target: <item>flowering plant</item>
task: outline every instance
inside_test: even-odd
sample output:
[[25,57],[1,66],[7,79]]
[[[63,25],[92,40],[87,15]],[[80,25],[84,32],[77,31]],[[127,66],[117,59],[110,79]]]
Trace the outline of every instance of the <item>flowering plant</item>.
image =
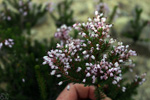
[[74,1],[72,0],[64,0],[60,2],[59,2],[56,7],[56,10],[58,15],[57,15],[53,12],[54,13],[50,12],[50,14],[51,16],[55,22],[56,27],[59,27],[63,25],[64,24],[66,24],[66,26],[72,26],[73,25],[75,21],[73,17],[74,12],[71,8],[71,4],[72,5]]
[[[37,24],[38,20],[39,19],[43,17],[46,13],[48,9],[48,4],[44,6],[43,4],[37,4],[32,2],[32,0],[3,0],[2,3],[3,8],[0,12],[1,13],[0,16],[0,23],[5,26],[8,27],[16,26],[22,29],[28,28],[29,26],[31,27]],[[12,9],[10,9],[10,7],[11,5]]]
[[130,20],[127,24],[125,28],[123,29],[122,34],[124,36],[128,38],[130,38],[134,41],[132,42],[135,43],[140,40],[141,42],[141,40],[144,41],[149,41],[149,39],[148,38],[144,39],[141,39],[141,36],[142,32],[147,25],[148,27],[149,21],[147,20],[142,20],[141,16],[143,11],[143,9],[141,8],[135,7],[135,17],[134,15],[135,18]]
[[[141,77],[137,76],[133,82],[126,84],[124,83],[125,79],[122,75],[129,71],[128,70],[132,71],[132,69],[135,65],[131,59],[130,58],[131,56],[135,56],[137,55],[135,51],[129,49],[129,45],[124,46],[122,42],[117,42],[114,38],[110,38],[109,31],[112,26],[112,24],[106,24],[106,18],[102,16],[104,15],[102,14],[98,14],[98,11],[95,12],[95,16],[93,19],[89,18],[87,23],[78,23],[74,24],[72,28],[73,29],[78,30],[79,38],[81,39],[72,39],[68,34],[71,30],[71,29],[66,27],[67,26],[62,26],[55,35],[55,36],[61,40],[61,41],[60,45],[58,42],[56,49],[54,50],[48,51],[48,56],[43,56],[44,60],[43,64],[48,64],[52,70],[50,75],[54,75],[59,78],[62,77],[60,82],[57,84],[59,85],[63,84],[62,83],[67,81],[75,83],[82,83],[86,85],[94,85],[96,88],[95,92],[97,99],[98,100],[102,99],[104,97],[100,95],[100,93],[104,93],[109,97],[116,100],[129,100],[131,99],[131,95],[135,90],[138,85],[143,83],[145,81],[144,77],[145,75],[144,73]],[[69,90],[69,85],[68,88]]]
[[0,50],[3,46],[3,45],[7,46],[11,48],[14,44],[14,43],[13,39],[7,39],[1,42],[0,43]]

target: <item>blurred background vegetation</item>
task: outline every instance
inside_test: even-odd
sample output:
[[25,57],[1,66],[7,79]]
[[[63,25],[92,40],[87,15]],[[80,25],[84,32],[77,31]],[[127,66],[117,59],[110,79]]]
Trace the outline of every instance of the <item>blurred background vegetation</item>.
[[[43,59],[42,58],[46,53],[49,49],[55,48],[56,43],[58,40],[54,39],[54,34],[59,27],[63,24],[70,26],[75,22],[82,22],[86,21],[88,17],[93,17],[94,12],[100,0],[45,0],[32,0],[33,4],[37,5],[39,6],[34,7],[30,15],[23,17],[24,20],[22,21],[22,16],[19,12],[19,8],[15,5],[13,6],[12,0],[0,0],[0,16],[4,13],[7,15],[12,16],[11,21],[5,20],[0,19],[0,42],[6,38],[10,38],[14,39],[15,45],[11,48],[3,48],[0,52],[0,93],[9,93],[9,100],[55,100],[55,99],[66,84],[62,86],[57,85],[58,80],[56,78],[49,75],[50,69],[48,66],[42,66]],[[114,26],[113,27],[110,34],[115,38],[119,40],[124,42],[125,44],[129,44],[131,48],[137,51],[138,55],[135,59],[136,67],[132,74],[126,75],[132,78],[135,73],[140,74],[147,71],[147,81],[143,85],[138,88],[138,94],[134,96],[135,100],[150,100],[150,63],[150,23],[150,10],[149,3],[150,5],[150,0],[103,0],[103,2],[107,4],[108,8],[108,13],[109,14],[105,15]],[[50,5],[46,5],[49,1]],[[6,10],[6,6],[8,7],[8,11]],[[24,0],[25,3],[29,0]],[[18,2],[20,0],[16,0]]]

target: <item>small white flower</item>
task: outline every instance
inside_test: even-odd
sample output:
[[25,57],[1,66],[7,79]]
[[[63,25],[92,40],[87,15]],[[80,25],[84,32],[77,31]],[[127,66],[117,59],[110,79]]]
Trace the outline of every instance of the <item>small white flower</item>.
[[87,46],[84,42],[83,45],[83,47],[86,47]]
[[84,56],[85,59],[89,58],[89,55],[88,54]]
[[87,63],[84,65],[88,66],[91,64]]
[[98,15],[98,11],[95,11],[95,15]]
[[76,27],[77,25],[78,24],[73,24],[73,27]]
[[129,45],[126,45],[126,48],[129,48]]
[[81,52],[84,54],[85,54],[88,52],[86,51]]
[[111,83],[115,85],[116,83],[117,85],[117,80],[116,82],[115,80]]
[[113,73],[110,73],[110,77],[113,77]]
[[117,62],[115,62],[114,66],[117,67],[119,66],[119,63]]
[[93,55],[90,57],[94,60],[95,60],[95,56]]
[[90,77],[92,75],[88,72],[86,75],[86,77]]
[[53,70],[51,73],[51,75],[55,75],[56,71],[57,70]]
[[85,26],[85,23],[82,23],[83,26]]
[[61,80],[58,84],[58,85],[62,85],[63,83]]
[[95,83],[96,79],[96,77],[94,76],[92,76],[92,80],[93,78],[92,83]]
[[101,18],[102,22],[106,22],[106,18]]
[[101,45],[97,44],[95,45],[98,47]]
[[61,46],[58,42],[57,44],[57,48],[60,48]]
[[100,16],[101,18],[103,15],[103,13],[101,13]]
[[25,12],[24,11],[23,16],[25,16],[29,13]]
[[25,79],[23,77],[22,80],[23,84],[25,81]]
[[61,77],[61,75],[59,74],[55,76],[57,76],[57,78]]
[[86,80],[87,79],[83,79],[82,83],[83,81],[85,84]]
[[118,61],[121,63],[124,61],[122,59]]
[[78,67],[77,70],[77,72],[80,72],[82,68],[80,67]]
[[126,87],[122,87],[122,91],[125,92],[126,91]]
[[91,18],[87,18],[89,19],[87,20],[91,22],[93,20]]
[[4,43],[0,43],[0,50],[2,48],[3,44]]
[[11,19],[10,15],[9,17],[8,15],[7,20],[10,21]]
[[111,29],[112,25],[112,24],[110,24],[109,26]]

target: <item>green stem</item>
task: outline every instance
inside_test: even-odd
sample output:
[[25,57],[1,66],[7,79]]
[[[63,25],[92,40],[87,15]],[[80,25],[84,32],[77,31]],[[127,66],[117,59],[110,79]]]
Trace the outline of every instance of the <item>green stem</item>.
[[96,100],[101,100],[100,94],[100,90],[97,84],[95,91]]
[[113,20],[117,11],[118,6],[115,6],[113,9],[113,11],[110,17],[109,22],[110,23],[112,23]]
[[35,71],[37,80],[39,87],[39,88],[41,95],[41,100],[46,100],[47,96],[46,88],[45,83],[45,81],[43,77],[40,72],[40,66],[38,65],[35,66]]

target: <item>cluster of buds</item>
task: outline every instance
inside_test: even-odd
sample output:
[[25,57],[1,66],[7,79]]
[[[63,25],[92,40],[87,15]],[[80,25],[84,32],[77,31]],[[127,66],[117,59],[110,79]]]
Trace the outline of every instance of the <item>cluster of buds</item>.
[[146,78],[146,73],[145,73],[140,76],[136,75],[135,78],[135,82],[139,84],[140,86],[142,84],[146,81],[145,76]]
[[11,47],[15,44],[14,43],[13,39],[7,39],[2,42],[0,42],[0,50],[3,46],[4,45],[10,47],[8,48],[13,48]]
[[[43,56],[44,60],[43,64],[48,64],[51,68],[52,70],[51,75],[54,75],[59,78],[64,77],[71,82],[80,83],[91,85],[96,85],[101,84],[104,82],[108,81],[112,83],[112,85],[117,85],[124,93],[126,89],[125,87],[121,87],[120,84],[123,79],[122,74],[124,69],[132,69],[134,64],[133,64],[131,59],[129,58],[132,56],[137,56],[136,52],[129,49],[129,45],[124,46],[122,42],[118,42],[114,39],[110,38],[109,31],[112,26],[110,23],[110,25],[106,24],[106,19],[107,18],[103,17],[103,14],[99,14],[97,10],[95,13],[96,18],[95,16],[93,19],[89,18],[88,19],[87,23],[77,23],[73,25],[73,29],[77,30],[80,37],[80,39],[68,39],[68,33],[69,31],[66,32],[67,27],[62,26],[55,35],[61,40],[65,38],[66,43],[62,45],[58,43],[56,49],[54,50],[48,51],[48,56]],[[60,85],[64,82],[62,81],[57,84]],[[64,34],[64,36],[61,35]],[[64,32],[65,29],[65,34]]]
[[59,39],[61,42],[61,44],[64,44],[67,40],[71,39],[70,38],[69,34],[72,29],[71,27],[67,27],[66,25],[62,25],[59,30],[58,28],[57,31],[55,34],[55,38]]
[[[30,1],[32,0],[28,0],[27,2],[22,1],[24,0],[19,0],[18,4],[19,6],[19,11],[21,15],[26,16],[29,12],[30,14],[29,9],[31,12],[34,8],[34,4]],[[45,10],[49,11],[50,12],[54,11],[53,10],[53,8],[54,4],[50,2],[46,2],[45,5]]]
[[[11,21],[12,21],[13,18],[16,18],[15,14],[18,16],[20,16],[22,22],[25,21],[27,21],[29,17],[29,16],[33,15],[31,16],[36,16],[36,17],[41,14],[43,14],[46,10],[47,12],[48,5],[45,6],[47,7],[42,7],[42,5],[39,5],[35,4],[30,0],[13,0],[13,1],[6,3],[8,2],[3,1],[5,5],[4,4],[5,8],[3,12],[2,10],[0,17],[0,20]],[[10,9],[8,4],[9,4],[10,2],[10,4],[15,10],[15,12]]]
[[22,1],[24,0],[19,0],[18,2],[19,12],[21,15],[26,16],[28,15],[28,10],[31,9],[32,9],[32,2],[29,0],[26,2]]
[[[14,6],[18,9],[15,9],[19,11],[18,12],[21,16],[25,16],[24,17],[28,15],[30,9],[32,9],[32,2],[29,0],[26,2],[25,2],[22,0],[17,0],[19,1],[15,2],[17,6]],[[1,20],[4,20],[11,21],[12,19],[11,11],[12,12],[8,7],[5,9],[6,11],[2,13],[0,17],[1,17]]]
[[[10,21],[12,19],[10,15],[3,12],[2,14],[1,12],[0,18],[1,20],[5,20]],[[9,8],[8,11],[10,11]]]

